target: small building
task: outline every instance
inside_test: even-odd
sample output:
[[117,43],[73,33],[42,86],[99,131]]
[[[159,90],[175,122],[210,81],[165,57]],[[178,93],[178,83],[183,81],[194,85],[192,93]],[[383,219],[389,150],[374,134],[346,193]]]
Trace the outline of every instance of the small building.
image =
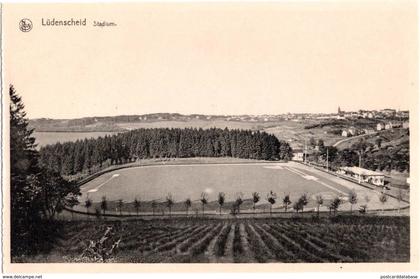
[[405,122],[403,122],[402,126],[404,129],[408,129],[409,127],[409,122],[407,121]]
[[302,149],[298,149],[293,151],[293,155],[292,160],[295,161],[301,161],[301,163],[304,159],[304,153]]
[[349,135],[348,131],[344,130],[342,132],[342,136],[344,137],[348,137]]
[[376,129],[378,130],[376,131],[380,131],[384,129],[385,129],[385,125],[382,123],[378,123]]
[[382,173],[366,169],[358,167],[341,167],[338,172],[343,175],[348,176],[358,181],[369,183],[378,186],[384,186],[384,183],[385,175]]

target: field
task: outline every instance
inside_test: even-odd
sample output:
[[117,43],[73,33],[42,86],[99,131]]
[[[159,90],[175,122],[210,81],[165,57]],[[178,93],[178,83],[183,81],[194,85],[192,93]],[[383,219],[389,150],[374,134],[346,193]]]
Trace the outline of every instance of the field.
[[82,194],[80,200],[81,204],[76,209],[82,211],[86,210],[83,206],[84,200],[88,197],[94,202],[97,209],[103,196],[109,201],[108,213],[115,213],[119,210],[115,201],[122,199],[124,204],[122,210],[127,214],[134,212],[133,202],[135,198],[141,200],[142,204],[140,211],[145,214],[151,214],[151,201],[156,201],[158,214],[164,214],[168,210],[165,205],[165,198],[170,192],[175,202],[172,210],[172,214],[185,214],[184,202],[188,197],[194,202],[190,212],[201,211],[200,197],[203,192],[207,193],[209,202],[205,207],[206,214],[218,214],[217,196],[219,192],[225,192],[227,205],[221,211],[227,215],[230,211],[229,202],[233,202],[241,192],[244,202],[241,208],[241,213],[251,212],[252,208],[251,196],[252,192],[258,192],[262,198],[256,205],[258,213],[269,212],[269,204],[266,199],[267,192],[274,191],[278,196],[278,201],[273,207],[274,212],[283,210],[282,199],[286,193],[290,195],[292,202],[296,201],[302,194],[307,193],[309,201],[304,210],[316,210],[316,195],[321,194],[326,202],[319,209],[326,212],[330,200],[336,197],[341,197],[343,201],[340,210],[350,210],[350,205],[346,200],[349,192],[354,189],[358,196],[358,201],[352,208],[356,209],[361,205],[366,204],[366,196],[370,198],[368,208],[373,209],[394,208],[406,205],[390,197],[384,205],[379,202],[379,189],[376,191],[365,188],[353,183],[297,163],[290,162],[288,163],[235,163],[211,164],[158,165],[129,168],[112,171],[96,178],[81,186]]
[[62,143],[64,142],[81,140],[87,138],[87,139],[92,138],[104,137],[106,135],[110,135],[118,133],[116,132],[34,132],[33,136],[36,138],[36,142],[40,148],[41,147],[50,144],[54,144],[58,142]]
[[[27,261],[32,262],[87,262],[160,263],[220,263],[280,262],[285,263],[364,262],[406,262],[410,260],[409,217],[361,217],[342,216],[334,218],[261,219],[227,220],[184,219],[143,221],[103,221],[65,222],[60,238],[53,242],[52,248],[47,255],[40,255]],[[106,234],[108,238],[99,245],[99,241]],[[112,246],[117,243],[118,247],[109,252]],[[96,245],[89,244],[91,240]]]

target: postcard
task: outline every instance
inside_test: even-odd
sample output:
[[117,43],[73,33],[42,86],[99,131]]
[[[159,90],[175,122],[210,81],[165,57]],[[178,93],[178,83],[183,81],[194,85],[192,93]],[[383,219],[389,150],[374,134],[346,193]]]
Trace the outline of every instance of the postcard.
[[418,32],[417,1],[282,1],[278,2],[171,2],[2,4],[2,116],[3,268],[6,273],[93,272],[229,272],[378,271],[391,273],[419,271],[419,211]]

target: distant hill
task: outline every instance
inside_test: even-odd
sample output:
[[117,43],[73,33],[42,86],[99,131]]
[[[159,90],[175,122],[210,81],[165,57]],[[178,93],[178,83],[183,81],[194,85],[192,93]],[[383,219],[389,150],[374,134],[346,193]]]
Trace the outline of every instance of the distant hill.
[[167,121],[189,122],[196,121],[216,121],[251,122],[255,123],[262,122],[266,122],[279,121],[284,120],[282,116],[261,115],[257,116],[247,115],[239,115],[235,116],[231,115],[207,115],[197,114],[185,115],[177,113],[153,113],[155,114],[131,115],[110,116],[102,117],[88,117],[73,119],[55,119],[41,118],[29,120],[29,126],[39,132],[118,132],[120,131],[129,130],[130,125],[121,125],[124,124],[149,123]]

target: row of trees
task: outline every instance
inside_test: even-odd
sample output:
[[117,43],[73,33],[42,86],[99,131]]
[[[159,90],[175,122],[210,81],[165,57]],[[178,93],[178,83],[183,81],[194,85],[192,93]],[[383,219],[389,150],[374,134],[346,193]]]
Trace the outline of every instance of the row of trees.
[[11,229],[11,252],[12,256],[35,253],[44,247],[45,242],[54,229],[51,221],[57,213],[67,206],[71,207],[78,203],[77,196],[80,195],[79,188],[74,184],[63,179],[60,174],[51,170],[43,167],[38,163],[39,154],[36,150],[35,139],[32,135],[32,130],[28,128],[28,122],[21,97],[17,95],[13,86],[9,86],[10,108],[10,157]]
[[96,139],[88,139],[45,146],[40,149],[40,160],[42,165],[64,175],[70,175],[89,170],[94,166],[101,166],[105,161],[115,165],[138,159],[159,158],[213,157],[231,157],[266,160],[289,160],[292,156],[292,149],[286,141],[280,141],[273,135],[263,132],[247,130],[234,130],[213,128],[209,129],[195,129],[191,128],[181,129],[156,128],[154,129],[139,129],[110,136],[100,137]]
[[[303,212],[308,203],[308,196],[305,192],[293,203],[290,197],[290,194],[285,194],[281,201],[286,214],[291,207],[296,213]],[[235,215],[240,213],[241,206],[244,201],[244,196],[241,192],[237,194],[235,199],[231,206],[231,213]],[[331,200],[327,206],[330,213],[334,212],[335,215],[343,201],[340,197],[336,197]],[[350,190],[347,196],[347,200],[350,204],[350,213],[353,213],[353,206],[358,203],[359,199],[355,190]],[[168,208],[169,216],[171,216],[172,208],[176,202],[170,192],[161,204]],[[270,205],[270,216],[272,213],[272,209],[278,199],[277,194],[271,191],[266,195],[266,199]],[[222,210],[226,202],[226,196],[224,192],[219,192],[217,200],[220,215],[222,214]],[[252,207],[255,215],[256,205],[261,199],[260,193],[254,191],[251,195]],[[203,192],[200,197],[199,202],[201,203],[202,215],[204,215],[205,208],[209,201],[207,193]],[[319,217],[320,207],[323,206],[325,201],[323,196],[320,194],[315,197],[317,208],[317,215]],[[109,207],[106,196],[103,196],[99,206],[104,216]],[[185,209],[187,217],[193,204],[193,202],[189,197],[183,202]],[[141,201],[136,197],[132,205],[138,216],[141,208]],[[367,205],[370,201],[369,196],[365,196],[365,200],[366,204],[361,205],[359,209],[361,213],[365,213],[367,210]],[[88,213],[93,204],[91,199],[87,198],[84,205]],[[121,216],[124,205],[123,200],[121,199],[116,203]],[[381,193],[379,200],[382,204],[386,203],[388,199],[386,193]],[[153,214],[154,216],[156,209],[159,204],[155,201],[151,201],[151,205]]]

